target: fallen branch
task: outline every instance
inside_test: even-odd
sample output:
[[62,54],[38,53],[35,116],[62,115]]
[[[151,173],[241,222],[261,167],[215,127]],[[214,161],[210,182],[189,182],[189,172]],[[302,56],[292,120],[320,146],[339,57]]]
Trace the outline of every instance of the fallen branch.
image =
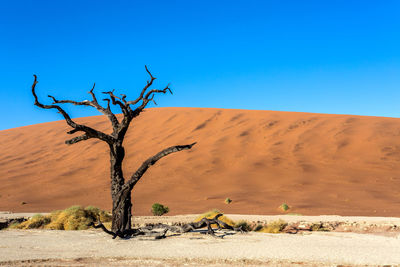
[[[195,230],[207,227],[207,231],[206,233],[214,237],[223,238],[223,236],[219,236],[215,234],[215,230],[211,226],[214,224],[218,226],[217,230],[225,229],[230,230],[244,232],[243,227],[233,227],[218,219],[224,214],[217,214],[214,218],[210,219],[206,218],[202,218],[199,222],[194,222],[186,224],[182,226],[172,226],[164,224],[159,224],[142,227],[135,229],[131,229],[125,230],[121,232],[119,231],[115,232],[108,230],[99,220],[97,226],[93,222],[88,225],[93,227],[97,229],[100,228],[106,233],[112,235],[114,240],[117,236],[124,239],[129,238],[141,235],[146,236],[154,237],[156,239],[160,239],[165,238],[168,231],[175,233],[186,233],[195,231]],[[153,231],[156,229],[163,229],[163,231]]]

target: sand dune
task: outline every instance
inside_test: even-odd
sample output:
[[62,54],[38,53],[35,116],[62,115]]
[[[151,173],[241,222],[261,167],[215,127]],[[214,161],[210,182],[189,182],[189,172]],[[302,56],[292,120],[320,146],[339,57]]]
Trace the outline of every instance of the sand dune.
[[[160,202],[170,207],[170,215],[199,213],[212,208],[218,208],[227,213],[258,214],[279,214],[277,207],[284,202],[292,207],[291,212],[307,215],[329,214],[375,216],[400,216],[400,119],[391,118],[267,111],[234,110],[194,108],[151,108],[134,120],[125,141],[126,155],[124,170],[126,178],[147,158],[168,146],[198,142],[192,150],[180,152],[164,158],[151,168],[133,190],[134,213],[138,215],[148,215],[153,202]],[[0,210],[23,211],[47,211],[64,208],[74,204],[95,205],[109,210],[111,205],[108,148],[104,143],[92,139],[70,146],[64,144],[65,140],[72,137],[65,133],[69,128],[64,121],[47,123],[0,131]],[[79,118],[78,121],[106,131],[110,129],[108,121],[102,116]],[[223,203],[227,196],[234,201],[228,205]]]

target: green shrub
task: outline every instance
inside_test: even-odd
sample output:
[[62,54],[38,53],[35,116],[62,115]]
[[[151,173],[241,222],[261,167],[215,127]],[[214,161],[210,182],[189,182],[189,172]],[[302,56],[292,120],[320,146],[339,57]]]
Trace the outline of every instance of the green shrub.
[[169,212],[169,208],[168,207],[158,203],[154,203],[152,206],[152,212],[154,216],[160,216]]
[[279,208],[280,209],[283,211],[286,211],[290,209],[290,207],[285,203],[284,203],[280,205]]

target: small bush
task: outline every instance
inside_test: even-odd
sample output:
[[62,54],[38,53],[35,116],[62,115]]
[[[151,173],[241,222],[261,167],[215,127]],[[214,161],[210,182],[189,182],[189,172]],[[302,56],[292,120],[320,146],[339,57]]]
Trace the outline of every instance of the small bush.
[[79,206],[73,206],[64,210],[54,211],[48,215],[43,215],[39,214],[35,215],[30,219],[22,223],[10,226],[10,228],[23,229],[37,229],[68,230],[81,230],[88,229],[88,224],[92,222],[96,222],[100,217],[101,222],[106,222],[111,221],[111,216],[106,212],[94,207],[90,206],[86,208]]
[[168,207],[158,203],[154,203],[152,206],[152,212],[154,216],[160,216],[169,212],[169,208]]
[[279,208],[280,210],[285,211],[289,210],[291,208],[285,203],[284,203],[280,205]]
[[288,225],[285,221],[281,220],[277,220],[279,221],[274,221],[268,224],[267,225],[267,226],[262,228],[260,231],[266,233],[281,233],[284,228]]
[[225,204],[229,204],[233,201],[229,198],[226,198],[224,202]]

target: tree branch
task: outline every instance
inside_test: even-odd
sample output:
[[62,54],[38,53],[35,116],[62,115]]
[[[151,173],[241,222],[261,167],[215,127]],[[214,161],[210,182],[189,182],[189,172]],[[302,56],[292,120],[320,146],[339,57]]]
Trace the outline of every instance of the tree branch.
[[161,90],[157,89],[153,89],[148,92],[145,97],[145,99],[148,99],[151,94],[156,93],[164,93],[164,94],[168,91],[172,94],[173,94],[170,88],[169,87],[170,84],[168,84],[165,88]]
[[125,116],[126,116],[130,115],[127,113],[129,113],[126,105],[120,101],[116,99],[121,99],[113,94],[114,90],[111,91],[103,92],[101,93],[106,94],[108,94],[110,96],[113,105],[118,105]]
[[94,83],[92,88],[89,92],[89,94],[91,94],[93,100],[91,102],[92,106],[94,107],[100,112],[108,117],[113,127],[113,128],[115,132],[119,125],[119,124],[118,120],[115,115],[116,114],[113,114],[109,108],[107,109],[106,109],[99,104],[95,95],[93,91],[95,87],[95,83]]
[[106,98],[101,100],[108,102],[107,103],[107,108],[105,110],[109,112],[111,112],[110,103],[110,99]]
[[53,104],[70,104],[82,106],[90,106],[95,108],[100,112],[108,117],[112,125],[114,130],[118,129],[119,123],[116,117],[111,111],[110,109],[106,109],[100,105],[97,101],[97,99],[93,91],[95,86],[95,82],[92,88],[89,92],[92,95],[93,101],[85,100],[80,102],[71,100],[58,100],[53,96],[49,95],[47,96],[53,100]]
[[124,184],[123,189],[129,187],[131,190],[133,187],[140,179],[150,166],[155,164],[157,161],[166,156],[172,153],[178,152],[184,150],[191,149],[196,143],[196,142],[189,145],[182,145],[172,146],[161,151],[155,155],[147,159],[138,169],[132,176],[131,179]]
[[62,104],[69,103],[74,105],[91,106],[91,105],[90,101],[86,100],[80,102],[69,100],[60,100],[54,99],[56,98],[50,95],[47,96],[53,100],[53,104]]
[[36,84],[38,83],[36,74],[32,76],[34,76],[34,81],[32,85],[32,93],[35,99],[35,101],[34,105],[44,109],[57,109],[59,113],[61,113],[64,117],[66,121],[68,124],[69,125],[74,128],[77,128],[77,124],[73,121],[71,119],[69,115],[60,107],[56,105],[44,105],[39,102],[35,90]]
[[170,88],[169,87],[169,83],[165,88],[161,90],[159,89],[153,89],[148,92],[142,99],[142,104],[133,111],[131,113],[133,118],[139,115],[148,104],[150,101],[154,101],[155,105],[154,96],[157,93],[163,93],[165,94],[168,90],[172,95],[172,92]]
[[89,139],[90,138],[86,133],[80,136],[75,137],[71,139],[65,141],[65,143],[69,145],[77,143],[81,141]]
[[146,85],[142,90],[141,94],[140,95],[136,100],[132,101],[129,101],[125,103],[128,105],[134,105],[138,103],[139,101],[143,99],[144,94],[146,91],[153,83],[156,78],[152,76],[151,72],[148,69],[146,65],[145,66],[146,72],[149,74],[150,78],[150,80],[148,80]]
[[[73,133],[79,131],[83,131],[88,138],[97,138],[108,143],[110,143],[114,142],[114,139],[110,136],[100,131],[94,129],[88,126],[79,124],[72,120],[70,117],[60,106],[52,104],[53,105],[45,105],[39,102],[38,98],[35,91],[36,84],[38,83],[36,74],[32,76],[34,76],[34,81],[32,85],[32,93],[35,99],[35,103],[34,104],[39,107],[45,109],[57,109],[59,113],[61,113],[66,121],[68,125],[75,129],[72,130],[68,133]],[[55,98],[51,97],[56,102],[60,103],[62,102],[56,100]],[[74,139],[68,140],[75,144],[75,142],[70,141]],[[75,102],[78,103],[84,103],[82,102]],[[71,101],[74,102],[76,101]]]

